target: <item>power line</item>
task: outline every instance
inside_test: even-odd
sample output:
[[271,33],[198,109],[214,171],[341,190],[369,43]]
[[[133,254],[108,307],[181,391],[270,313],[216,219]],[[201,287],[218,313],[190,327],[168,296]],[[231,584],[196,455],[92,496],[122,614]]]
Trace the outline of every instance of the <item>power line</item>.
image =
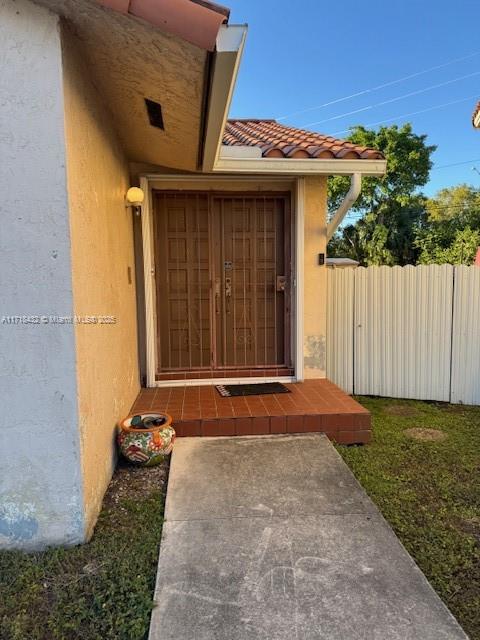
[[[375,126],[385,123],[391,122],[416,115],[428,112],[470,100],[478,97],[480,90],[479,92],[461,99],[444,103],[439,105],[408,113],[379,121],[368,123],[362,126],[368,127]],[[331,135],[338,135],[349,132],[351,130],[349,129],[339,131],[335,132]]]
[[383,106],[410,97],[424,93],[469,78],[480,75],[480,71],[476,71],[453,79],[412,92],[387,100],[369,105],[365,107],[348,112],[322,120],[309,123],[302,126],[308,127],[340,119],[357,113],[362,112]]
[[328,102],[291,113],[277,118],[277,120],[283,120],[301,114],[306,113],[345,101],[391,86],[395,85],[408,80],[431,72],[474,57],[480,54],[480,51],[465,56],[448,61],[440,65],[437,65],[421,71],[405,76],[401,78],[378,85]]
[[474,159],[460,162],[438,166],[434,166],[431,170],[443,169],[446,168],[463,165],[468,164],[475,162],[480,162],[480,158],[476,158],[478,159]]
[[[424,209],[433,209],[439,212],[448,211],[458,212],[464,210],[468,209],[468,205],[462,204],[463,203],[456,204],[444,205],[433,202],[433,200],[427,198],[427,202]],[[370,212],[362,213],[358,213],[352,212],[351,214],[347,212],[345,219],[358,220],[363,219]]]

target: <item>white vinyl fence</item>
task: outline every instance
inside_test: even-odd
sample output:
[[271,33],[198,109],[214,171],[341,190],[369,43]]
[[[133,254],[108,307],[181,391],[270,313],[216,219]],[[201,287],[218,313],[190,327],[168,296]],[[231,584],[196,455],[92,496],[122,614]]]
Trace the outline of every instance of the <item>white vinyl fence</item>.
[[328,270],[327,376],[348,393],[443,401],[470,404],[480,404],[480,268],[448,265],[380,267]]

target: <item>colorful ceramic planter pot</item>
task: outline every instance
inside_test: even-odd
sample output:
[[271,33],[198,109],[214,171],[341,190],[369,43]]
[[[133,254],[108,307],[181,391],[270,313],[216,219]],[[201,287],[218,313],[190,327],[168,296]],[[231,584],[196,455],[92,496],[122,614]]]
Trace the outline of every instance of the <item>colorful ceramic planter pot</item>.
[[160,463],[171,453],[175,437],[175,432],[171,425],[172,419],[168,414],[147,413],[149,414],[138,414],[142,420],[149,418],[156,419],[160,419],[164,423],[158,426],[153,426],[147,429],[143,428],[136,428],[131,425],[134,416],[128,417],[119,424],[118,443],[122,455],[128,460],[133,463],[144,466],[152,466]]

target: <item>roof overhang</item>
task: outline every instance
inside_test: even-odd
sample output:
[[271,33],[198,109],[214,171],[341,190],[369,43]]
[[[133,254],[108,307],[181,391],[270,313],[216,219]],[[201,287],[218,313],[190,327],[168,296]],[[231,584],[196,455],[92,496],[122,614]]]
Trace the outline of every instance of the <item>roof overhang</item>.
[[[112,121],[129,162],[193,172],[211,170],[218,153],[247,32],[246,26],[225,25],[227,10],[205,0],[33,0],[63,17],[62,34],[79,48],[93,83],[111,113]],[[155,127],[150,124],[145,104],[145,97],[161,105],[165,129]],[[207,24],[212,41],[192,44],[195,25],[205,28]]]
[[165,31],[181,38],[203,49],[210,51],[214,50],[220,25],[227,21],[229,16],[228,9],[207,0],[95,0],[99,4],[124,14],[129,14]]
[[202,169],[207,172],[213,170],[218,160],[224,131],[233,94],[247,34],[247,25],[222,25],[218,34],[214,56],[207,111],[203,153]]
[[381,176],[386,173],[387,160],[347,159],[314,159],[256,158],[226,157],[222,155],[217,160],[213,168],[213,172],[227,173],[285,175],[347,175],[360,174],[364,176]]

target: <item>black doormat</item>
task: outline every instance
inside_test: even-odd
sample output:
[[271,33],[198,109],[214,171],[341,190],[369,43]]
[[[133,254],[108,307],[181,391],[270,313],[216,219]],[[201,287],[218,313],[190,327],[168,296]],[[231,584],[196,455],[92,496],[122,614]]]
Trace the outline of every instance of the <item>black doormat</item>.
[[221,396],[226,397],[247,396],[269,394],[286,393],[290,393],[290,390],[282,384],[278,382],[272,382],[270,383],[256,383],[246,384],[224,385],[217,385],[216,388]]

